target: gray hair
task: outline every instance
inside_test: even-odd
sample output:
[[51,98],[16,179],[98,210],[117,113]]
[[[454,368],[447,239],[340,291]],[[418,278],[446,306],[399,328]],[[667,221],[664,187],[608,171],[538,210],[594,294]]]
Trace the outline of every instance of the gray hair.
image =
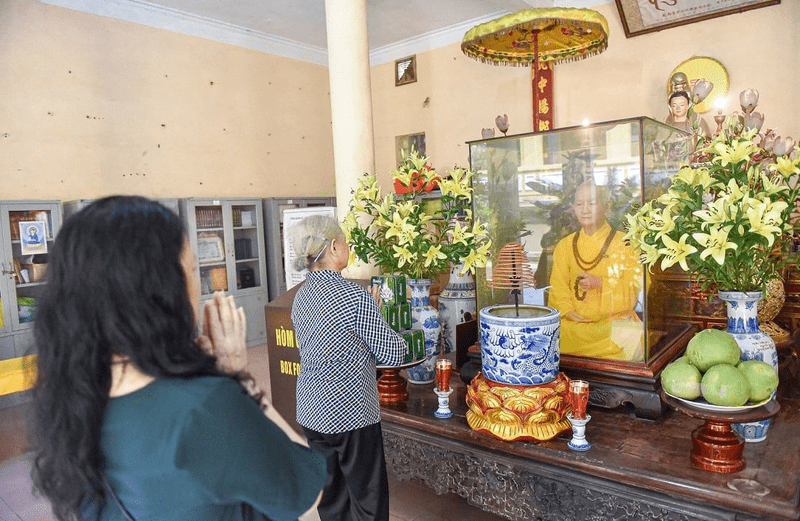
[[290,235],[296,256],[294,268],[300,271],[311,268],[320,258],[330,241],[343,234],[341,228],[336,220],[328,216],[322,215],[313,215],[305,218],[291,228]]

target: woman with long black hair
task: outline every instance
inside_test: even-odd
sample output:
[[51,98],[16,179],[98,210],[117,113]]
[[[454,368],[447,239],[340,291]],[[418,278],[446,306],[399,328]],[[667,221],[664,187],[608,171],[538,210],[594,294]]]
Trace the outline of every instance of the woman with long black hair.
[[178,216],[157,203],[143,198],[118,196],[95,201],[65,222],[49,255],[48,283],[38,304],[35,331],[39,372],[34,394],[32,434],[35,456],[32,472],[35,487],[50,501],[57,520],[194,520],[295,519],[313,506],[326,477],[325,458],[297,442],[301,440],[272,409],[265,415],[243,386],[252,380],[242,371],[246,358],[244,313],[230,298],[217,293],[205,308],[203,336],[197,337],[199,289],[194,258]]

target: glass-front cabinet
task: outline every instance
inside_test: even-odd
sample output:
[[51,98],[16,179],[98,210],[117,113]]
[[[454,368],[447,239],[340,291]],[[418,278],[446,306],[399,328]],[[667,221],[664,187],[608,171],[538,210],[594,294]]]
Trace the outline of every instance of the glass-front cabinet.
[[190,243],[197,257],[201,296],[201,302],[211,298],[215,291],[223,291],[235,297],[238,304],[244,308],[248,323],[248,344],[262,342],[266,337],[264,311],[264,306],[267,302],[267,284],[262,203],[261,199],[234,199],[224,200],[202,199],[187,199],[181,201],[181,213],[187,225]]
[[493,283],[493,273],[505,245],[521,244],[528,266],[516,266],[532,272],[535,282],[515,296],[520,303],[547,305],[561,310],[561,366],[579,368],[595,375],[608,371],[651,380],[676,348],[676,341],[686,335],[687,325],[648,310],[648,275],[638,262],[638,254],[623,242],[627,215],[668,188],[670,178],[689,157],[692,137],[683,132],[645,117],[641,117],[542,132],[470,142],[470,165],[474,173],[474,217],[486,225],[494,244],[490,266],[476,274],[478,308],[501,303],[514,303],[515,294]]
[[0,302],[0,361],[34,354],[32,328],[36,313],[36,303],[46,283],[47,267],[47,256],[53,244],[53,240],[61,225],[61,207],[59,201],[21,201],[17,202],[0,202]]

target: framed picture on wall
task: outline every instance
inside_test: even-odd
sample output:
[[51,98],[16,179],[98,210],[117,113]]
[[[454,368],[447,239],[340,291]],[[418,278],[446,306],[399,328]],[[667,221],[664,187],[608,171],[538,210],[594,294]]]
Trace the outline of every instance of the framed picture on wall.
[[422,156],[426,156],[426,146],[425,133],[419,133],[397,136],[395,137],[396,145],[396,163],[399,164],[404,156],[408,156],[413,148],[415,150]]
[[752,9],[779,4],[781,0],[615,0],[626,36],[630,37],[697,22],[711,19]]
[[415,55],[404,58],[395,61],[395,85],[399,86],[415,82],[417,81],[416,60]]

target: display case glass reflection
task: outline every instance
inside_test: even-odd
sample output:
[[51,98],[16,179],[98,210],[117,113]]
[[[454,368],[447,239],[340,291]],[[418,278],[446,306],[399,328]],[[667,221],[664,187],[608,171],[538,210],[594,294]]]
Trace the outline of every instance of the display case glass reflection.
[[[689,156],[690,135],[653,120],[642,117],[545,132],[470,142],[470,162],[474,175],[474,216],[487,225],[494,246],[492,261],[496,262],[499,250],[508,243],[521,243],[535,274],[536,287],[523,290],[524,303],[554,306],[562,312],[561,351],[567,366],[571,358],[610,361],[618,366],[647,364],[686,329],[684,324],[674,324],[661,312],[648,311],[648,275],[638,261],[638,255],[623,241],[626,219],[641,203],[663,193],[670,177]],[[492,277],[491,264],[476,275],[478,308],[512,301],[508,291],[492,289],[486,280]]]

